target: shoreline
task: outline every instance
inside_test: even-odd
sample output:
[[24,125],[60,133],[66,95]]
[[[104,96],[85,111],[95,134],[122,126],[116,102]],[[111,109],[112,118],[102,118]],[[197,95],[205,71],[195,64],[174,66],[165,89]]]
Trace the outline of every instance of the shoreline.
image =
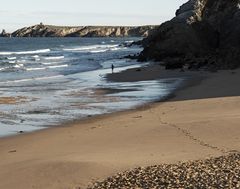
[[240,143],[238,125],[240,118],[239,110],[240,98],[237,96],[240,91],[229,84],[234,80],[236,84],[240,74],[232,74],[231,71],[221,71],[221,74],[217,73],[211,74],[199,83],[192,83],[192,85],[184,86],[175,92],[175,95],[166,101],[148,104],[140,108],[91,118],[66,124],[61,127],[55,127],[40,131],[0,139],[0,155],[1,159],[0,166],[1,169],[0,178],[3,182],[0,185],[1,188],[49,188],[53,189],[85,187],[95,181],[101,180],[122,171],[130,170],[136,167],[156,165],[166,163],[176,163],[180,161],[186,162],[190,160],[197,160],[220,156],[231,150],[240,151]]
[[[49,129],[57,129],[63,127],[69,127],[75,124],[82,124],[102,119],[107,119],[108,117],[117,116],[123,114],[127,114],[136,111],[140,111],[148,109],[156,105],[169,101],[175,97],[177,92],[189,87],[198,85],[201,81],[207,78],[206,71],[203,76],[199,72],[193,71],[195,72],[188,72],[184,73],[178,70],[170,70],[166,71],[163,67],[155,63],[151,64],[145,64],[135,67],[136,65],[133,66],[133,68],[128,68],[124,70],[120,67],[118,72],[114,73],[106,73],[105,77],[107,81],[116,82],[131,82],[144,81],[162,79],[184,78],[181,84],[176,88],[169,94],[163,97],[159,97],[159,99],[154,101],[149,102],[127,109],[115,111],[116,112],[105,113],[98,115],[90,115],[87,117],[83,117],[83,118],[65,121],[56,125],[47,126],[43,126],[43,128],[38,130],[28,131],[19,131],[16,133],[11,135],[1,136],[0,139],[19,137],[18,136],[30,135],[37,132],[45,131]],[[141,76],[136,79],[132,80],[132,75],[137,69],[141,69],[141,72],[137,71],[137,75],[144,70],[145,74],[140,74]],[[112,89],[104,89],[103,94],[110,94]],[[157,68],[157,72],[152,75],[152,70]],[[157,75],[158,73],[164,73],[159,78]],[[123,75],[124,79],[122,81],[121,78]],[[150,72],[151,76],[148,76]],[[193,81],[189,80],[193,78]]]

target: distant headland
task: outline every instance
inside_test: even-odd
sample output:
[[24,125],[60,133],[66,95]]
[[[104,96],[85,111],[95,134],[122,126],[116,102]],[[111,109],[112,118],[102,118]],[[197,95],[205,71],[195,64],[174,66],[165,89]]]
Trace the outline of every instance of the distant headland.
[[12,33],[8,33],[3,29],[1,35],[0,33],[0,37],[146,37],[150,34],[152,30],[156,28],[158,26],[78,26],[80,27],[73,26],[75,27],[67,26],[62,26],[46,25],[42,23],[36,25],[28,27],[25,27],[17,30]]

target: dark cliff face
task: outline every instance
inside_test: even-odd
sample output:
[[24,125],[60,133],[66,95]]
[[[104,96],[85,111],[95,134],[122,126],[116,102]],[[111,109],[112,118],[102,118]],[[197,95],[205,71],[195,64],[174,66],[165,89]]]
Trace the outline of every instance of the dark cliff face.
[[144,49],[139,58],[141,60],[147,60],[166,61],[166,68],[178,68],[187,65],[191,68],[197,68],[205,66],[207,67],[224,68],[234,68],[240,66],[238,60],[240,57],[240,5],[238,0],[190,0],[179,8],[176,13],[176,17],[160,26],[155,32],[143,41]]
[[52,26],[40,24],[41,25],[37,25],[20,29],[12,33],[13,38],[14,37],[144,37],[148,36],[149,32],[155,27],[153,26],[131,27],[122,27],[112,26],[114,27],[108,26],[104,27],[104,26],[97,26],[75,27],[64,27]]

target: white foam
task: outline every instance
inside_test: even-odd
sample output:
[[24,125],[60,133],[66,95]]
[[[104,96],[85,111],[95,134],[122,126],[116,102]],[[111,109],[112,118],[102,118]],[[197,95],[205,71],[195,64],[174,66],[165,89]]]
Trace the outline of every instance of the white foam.
[[89,46],[85,46],[73,48],[67,49],[62,49],[65,51],[81,51],[79,52],[84,51],[90,51],[91,53],[91,50],[102,49],[108,49],[113,48],[118,46],[120,45],[91,45]]
[[127,49],[126,47],[122,48],[123,47],[115,47],[109,50],[114,51]]
[[16,57],[7,57],[8,60],[16,60]]
[[24,67],[23,66],[23,64],[18,64],[13,67],[18,68]]
[[64,65],[52,66],[48,66],[49,69],[60,68],[64,67],[68,67],[68,65],[66,64]]
[[33,71],[40,70],[44,70],[48,68],[46,67],[41,67],[37,68],[26,68],[27,71]]
[[51,66],[44,67],[30,68],[26,68],[26,71],[36,71],[41,70],[52,69],[59,68],[68,67],[68,66],[66,63],[65,65],[61,65]]
[[35,61],[40,61],[41,60],[39,56],[40,55],[35,55],[31,57],[35,59]]
[[125,43],[133,43],[135,41],[132,40],[128,40],[130,41],[125,41]]
[[41,63],[44,65],[50,65],[55,64],[59,64],[59,62],[49,62],[47,63]]
[[103,49],[101,50],[92,50],[89,52],[94,53],[99,53],[109,51],[109,49]]
[[26,51],[12,52],[0,52],[0,55],[11,55],[16,54],[16,55],[31,54],[37,54],[49,52],[52,50],[49,49],[38,49],[40,50],[30,51]]
[[42,80],[55,79],[60,78],[65,76],[63,75],[59,75],[55,76],[50,76],[44,77],[32,78],[24,79],[14,80],[10,81],[0,82],[0,84],[4,84],[17,83],[25,82],[37,80]]
[[46,57],[43,59],[50,60],[58,60],[66,58],[63,56],[57,56],[55,57]]
[[35,58],[39,58],[39,56],[37,55],[35,55],[31,57]]
[[17,60],[17,63],[26,63],[26,60]]

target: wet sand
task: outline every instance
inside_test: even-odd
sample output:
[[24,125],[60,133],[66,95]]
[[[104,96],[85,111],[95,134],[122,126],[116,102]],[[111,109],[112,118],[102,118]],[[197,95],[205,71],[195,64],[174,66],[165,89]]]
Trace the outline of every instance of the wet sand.
[[[119,172],[132,169],[136,167],[156,165],[167,163],[175,163],[182,161],[197,160],[226,155],[230,152],[240,151],[240,131],[239,127],[240,117],[240,88],[238,87],[240,79],[240,70],[234,71],[223,71],[211,74],[201,73],[204,79],[198,82],[193,79],[192,83],[175,93],[174,97],[165,102],[154,103],[134,110],[95,117],[87,120],[70,123],[57,128],[53,128],[33,133],[0,139],[0,188],[19,189],[33,188],[68,189],[84,188],[96,181],[104,179]],[[142,80],[153,75],[150,68],[144,72],[132,70],[123,73],[125,80],[134,76]],[[115,74],[110,78],[114,80],[121,76]],[[196,76],[199,78],[199,71]]]
[[160,79],[171,78],[190,77],[194,76],[194,78],[201,76],[205,76],[206,73],[205,73],[201,71],[190,71],[170,70],[165,70],[165,69],[161,64],[155,63],[151,63],[153,64],[143,66],[140,68],[134,68],[126,70],[125,71],[111,74],[109,74],[105,77],[109,80],[117,82],[127,82],[142,81]]
[[27,97],[17,96],[19,97],[0,97],[0,104],[7,104],[5,105],[17,104],[25,102],[31,99],[27,99]]

